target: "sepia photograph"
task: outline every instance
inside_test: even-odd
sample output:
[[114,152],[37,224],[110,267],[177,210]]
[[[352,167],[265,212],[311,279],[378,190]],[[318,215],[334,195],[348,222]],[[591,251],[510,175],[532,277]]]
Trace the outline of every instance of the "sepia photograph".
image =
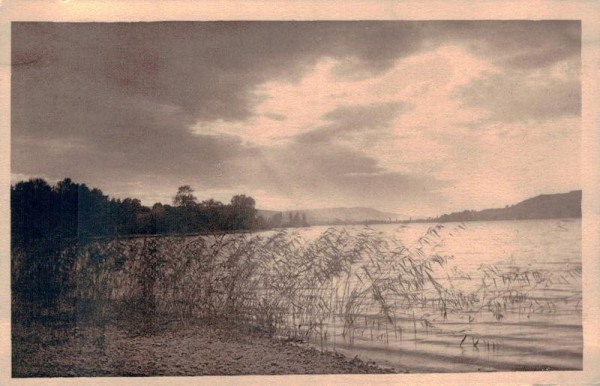
[[11,378],[184,377],[259,375],[394,374],[397,383],[410,374],[526,372],[580,372],[584,370],[584,316],[582,199],[586,195],[582,181],[582,20],[339,20],[81,21],[11,21],[10,28],[10,370]]

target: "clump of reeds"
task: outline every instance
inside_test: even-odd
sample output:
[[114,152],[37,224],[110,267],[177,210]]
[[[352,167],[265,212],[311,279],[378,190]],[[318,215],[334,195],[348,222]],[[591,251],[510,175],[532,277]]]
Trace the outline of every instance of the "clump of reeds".
[[[481,266],[481,278],[472,278],[456,270],[446,271],[446,264],[453,257],[437,254],[445,227],[439,225],[429,228],[412,246],[368,227],[352,234],[344,228],[329,228],[313,240],[305,240],[297,233],[282,231],[265,234],[225,234],[206,236],[172,236],[98,241],[81,250],[75,267],[76,295],[81,304],[91,303],[91,320],[105,320],[116,304],[127,305],[120,310],[129,314],[136,310],[149,320],[160,313],[186,324],[194,318],[230,323],[293,339],[311,340],[322,344],[339,333],[351,342],[358,336],[387,341],[391,336],[400,340],[406,328],[411,328],[415,339],[419,328],[428,333],[451,317],[468,317],[470,322],[486,311],[498,319],[515,309],[530,312],[539,312],[542,302],[530,291],[546,283],[580,277],[580,266],[558,275],[539,270],[524,270],[513,267]],[[454,277],[483,282],[474,292],[453,287]],[[334,331],[339,320],[343,331]],[[480,339],[472,334],[474,347]]]
[[[322,339],[327,338],[329,321],[338,318],[344,322],[344,335],[353,336],[357,318],[371,314],[383,315],[387,323],[395,324],[395,316],[427,301],[426,289],[442,292],[441,286],[431,275],[434,265],[443,266],[447,258],[423,251],[439,237],[439,226],[430,229],[412,249],[397,240],[388,238],[367,227],[355,236],[342,229],[330,228],[312,242],[305,241],[297,234],[282,231],[267,235],[227,234],[209,236],[119,239],[94,242],[81,251],[74,267],[75,291],[79,305],[88,305],[90,319],[98,321],[107,319],[108,305],[126,304],[129,311],[138,310],[149,315],[161,313],[176,316],[183,324],[193,316],[259,326],[267,331],[303,338],[316,334]],[[437,305],[443,306],[447,300],[439,297]]]

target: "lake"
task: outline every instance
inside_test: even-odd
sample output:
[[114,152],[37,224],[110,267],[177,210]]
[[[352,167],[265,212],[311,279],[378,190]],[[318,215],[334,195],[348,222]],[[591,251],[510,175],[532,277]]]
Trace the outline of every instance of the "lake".
[[[351,332],[345,327],[340,314],[324,321],[322,328],[326,333],[310,337],[313,344],[354,357],[411,372],[445,372],[533,370],[573,370],[582,368],[582,352],[581,219],[555,219],[546,220],[446,223],[435,232],[440,234],[436,241],[426,241],[431,251],[449,258],[442,269],[435,269],[434,279],[451,292],[454,306],[444,304],[444,315],[440,314],[439,303],[429,309],[428,300],[408,308],[393,298],[386,299],[387,304],[395,304],[393,318],[386,316],[377,302],[353,319]],[[371,232],[400,240],[406,245],[419,246],[420,238],[433,224],[379,224],[370,226]],[[312,227],[296,231],[307,241],[314,240],[329,227]],[[364,226],[345,226],[345,230],[352,235],[364,232]],[[431,305],[440,299],[432,294]]]
[[277,337],[299,341],[392,368],[400,372],[455,372],[541,370],[576,370],[582,368],[582,292],[581,219],[542,220],[423,224],[390,224],[301,228],[249,233],[203,236],[172,236],[99,241],[78,253],[78,285],[83,290],[96,288],[94,283],[104,283],[91,295],[84,291],[78,296],[115,302],[152,299],[156,311],[183,321],[190,318],[207,318],[265,332]]

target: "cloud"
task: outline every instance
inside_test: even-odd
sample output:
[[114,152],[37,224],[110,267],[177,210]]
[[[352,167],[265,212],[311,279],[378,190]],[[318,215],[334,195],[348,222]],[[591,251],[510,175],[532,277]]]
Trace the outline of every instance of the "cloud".
[[403,173],[387,170],[379,165],[377,159],[357,150],[351,149],[337,143],[317,143],[307,144],[294,142],[284,147],[270,149],[265,155],[265,166],[263,175],[258,178],[257,185],[272,192],[277,192],[276,196],[293,197],[298,202],[303,202],[313,207],[351,205],[369,205],[389,210],[418,201],[423,205],[427,205],[437,198],[437,193],[446,183],[429,175],[407,172]]
[[553,119],[566,115],[577,116],[581,115],[581,84],[578,76],[566,76],[560,77],[554,76],[548,71],[542,71],[533,74],[516,71],[492,74],[475,79],[457,91],[457,95],[469,106],[484,108],[489,112],[488,119],[505,122],[513,122],[531,119],[541,121]]
[[531,21],[449,21],[428,23],[424,28],[428,31],[423,33],[430,38],[436,44],[442,44],[449,41],[460,41],[472,52],[479,56],[492,59],[498,65],[510,68],[531,69],[551,66],[558,62],[572,58],[579,58],[581,51],[581,22],[573,20]]
[[[356,58],[362,66],[382,70],[393,58],[410,54],[420,43],[405,36],[416,27],[399,23],[289,23],[221,22],[209,23],[13,23],[12,128],[14,143],[13,165],[18,171],[33,172],[35,162],[18,155],[26,150],[20,144],[29,144],[31,139],[68,143],[75,141],[86,143],[89,154],[99,157],[98,161],[113,163],[119,160],[123,168],[142,169],[160,157],[157,173],[162,170],[187,172],[195,165],[202,173],[204,164],[217,163],[249,150],[228,136],[218,139],[193,135],[190,128],[199,122],[244,122],[255,116],[255,106],[262,101],[256,87],[274,79],[293,83],[302,77],[322,55]],[[285,115],[275,112],[265,117],[280,123]],[[80,159],[72,164],[69,170],[91,164]]]
[[[466,187],[489,182],[479,171],[501,158],[512,186],[529,185],[533,174],[538,187],[575,187],[576,181],[556,175],[576,175],[576,131],[567,129],[580,114],[580,23],[567,21],[545,22],[515,21],[366,21],[362,22],[171,22],[149,23],[12,23],[12,173],[19,176],[40,175],[61,179],[68,176],[116,195],[142,197],[147,204],[166,199],[182,184],[192,184],[199,196],[210,195],[223,200],[236,193],[260,194],[262,207],[304,203],[309,206],[367,205],[402,212],[435,214],[447,204],[486,204],[486,199],[470,192]],[[512,149],[525,148],[540,157],[553,151],[547,162],[564,159],[563,168],[553,174],[540,164],[528,163],[511,150],[512,158],[504,158],[503,141]],[[540,140],[539,134],[562,137],[569,145],[561,149],[559,140]],[[519,161],[531,168],[521,171]],[[453,191],[447,181],[460,188]]]
[[325,142],[337,137],[350,135],[354,133],[362,133],[370,131],[377,131],[384,128],[389,128],[394,120],[400,113],[404,105],[399,102],[386,102],[382,103],[373,103],[366,105],[340,106],[322,116],[325,121],[331,122],[328,125],[309,131],[303,133],[295,137],[296,141],[308,143],[315,142]]
[[[340,22],[182,22],[174,23],[13,23],[13,61],[19,68],[37,69],[40,76],[45,78],[52,87],[67,87],[64,80],[80,80],[85,84],[87,80],[102,80],[95,85],[94,92],[113,92],[128,96],[137,95],[161,104],[180,106],[184,111],[204,120],[225,119],[244,119],[251,115],[255,97],[252,90],[255,86],[273,78],[296,79],[323,55],[356,58],[361,66],[381,70],[390,66],[396,58],[407,55],[419,48],[420,40],[415,38],[418,30],[416,25],[402,23]],[[32,58],[39,58],[38,62],[21,66],[17,63],[30,63]],[[90,90],[84,87],[79,89],[79,94],[87,94]]]
[[272,120],[281,122],[282,121],[286,120],[287,117],[285,115],[281,114],[271,113],[268,112],[264,114],[264,116]]
[[400,113],[402,106],[401,102],[388,102],[384,103],[374,103],[366,105],[340,106],[324,115],[325,119],[335,124],[353,131],[358,131],[375,127],[385,127],[389,126],[392,120]]

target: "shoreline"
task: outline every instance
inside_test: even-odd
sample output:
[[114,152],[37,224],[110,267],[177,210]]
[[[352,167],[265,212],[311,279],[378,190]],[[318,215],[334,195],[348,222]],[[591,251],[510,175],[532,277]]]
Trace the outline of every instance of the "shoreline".
[[69,337],[42,327],[13,330],[13,363],[12,376],[16,378],[41,377],[157,376],[246,375],[340,374],[387,374],[395,372],[357,358],[351,359],[337,353],[328,351],[322,352],[312,347],[306,347],[255,333],[245,334],[238,329],[231,329],[206,323],[195,323],[184,327],[168,325],[153,334],[137,335],[122,326],[110,325],[101,333],[89,326],[79,326]]
[[[350,357],[336,351],[322,351],[309,343],[270,337],[258,331],[243,331],[239,327],[221,326],[202,321],[183,326],[178,323],[163,323],[160,330],[150,334],[139,334],[121,322],[106,326],[103,332],[88,325],[78,326],[67,336],[58,329],[48,328],[37,322],[35,327],[13,327],[12,346],[12,378],[139,377],[184,376],[296,375],[365,374],[449,373],[442,370],[433,370],[422,367],[398,369],[383,364]],[[514,371],[580,371],[580,369],[561,369],[548,366],[524,366],[507,369],[493,369],[478,368],[466,373]],[[126,323],[130,326],[135,326],[139,320]]]

